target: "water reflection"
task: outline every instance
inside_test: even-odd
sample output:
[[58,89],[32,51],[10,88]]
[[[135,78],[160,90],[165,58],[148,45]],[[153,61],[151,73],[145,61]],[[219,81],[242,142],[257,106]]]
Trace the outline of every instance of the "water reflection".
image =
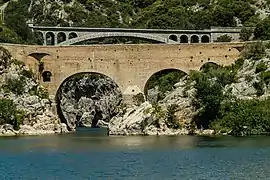
[[14,152],[40,150],[68,151],[102,151],[133,150],[150,150],[154,149],[161,150],[171,149],[180,150],[186,150],[200,148],[217,148],[236,147],[240,148],[249,147],[270,147],[269,137],[244,137],[240,138],[232,137],[207,137],[185,136],[126,136],[128,137],[120,136],[102,136],[84,133],[72,133],[65,135],[56,135],[46,136],[26,137],[0,138],[0,144],[1,148],[0,151],[10,151]]

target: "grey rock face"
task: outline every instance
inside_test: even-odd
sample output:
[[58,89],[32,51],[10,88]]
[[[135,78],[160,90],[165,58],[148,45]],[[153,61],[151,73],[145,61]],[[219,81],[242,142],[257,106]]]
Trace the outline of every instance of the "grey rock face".
[[[24,112],[23,121],[18,130],[14,130],[13,126],[8,124],[0,125],[0,136],[4,136],[21,135],[19,134],[28,135],[50,134],[59,133],[67,133],[67,128],[65,124],[61,124],[60,120],[57,115],[53,114],[51,110],[52,108],[51,103],[49,99],[42,99],[37,92],[39,90],[43,87],[39,85],[34,77],[26,76],[21,72],[31,72],[22,64],[24,63],[17,61],[15,64],[8,51],[0,47],[0,95],[0,99],[5,98],[13,101],[17,109]],[[12,80],[17,83],[20,83],[21,87],[21,93],[19,94],[13,91],[9,87],[9,91],[5,90],[1,87],[7,86],[8,80]]]
[[153,103],[157,103],[158,101],[158,97],[159,93],[157,85],[155,88],[151,89],[148,90],[147,95],[147,100],[153,104]]
[[78,126],[87,126],[94,127],[99,125],[99,121],[105,122],[109,122],[112,117],[118,113],[118,109],[117,107],[120,103],[122,99],[122,96],[118,86],[109,78],[105,76],[98,74],[86,74],[84,75],[74,76],[65,82],[61,88],[58,98],[60,103],[60,108],[65,119],[67,125],[70,130],[74,130]]
[[[268,69],[265,71],[269,71],[270,64],[270,60],[269,58],[265,58],[255,62],[251,60],[245,60],[243,66],[237,73],[238,78],[238,82],[228,85],[224,88],[224,92],[231,92],[232,95],[238,99],[252,99],[257,97],[256,92],[257,94],[257,91],[254,86],[254,83],[258,83],[262,80],[261,75],[261,73],[255,73],[256,67],[259,63],[263,63],[268,66]],[[261,97],[268,96],[270,92],[268,87],[265,84],[264,89],[264,93]]]

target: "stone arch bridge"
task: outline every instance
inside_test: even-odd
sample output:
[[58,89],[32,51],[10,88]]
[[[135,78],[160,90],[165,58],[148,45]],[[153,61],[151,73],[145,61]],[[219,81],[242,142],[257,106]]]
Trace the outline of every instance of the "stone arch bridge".
[[239,41],[239,36],[242,28],[236,27],[211,27],[210,29],[198,30],[184,30],[162,29],[138,29],[116,28],[98,28],[76,27],[55,27],[39,26],[35,26],[32,24],[28,24],[32,31],[37,32],[42,34],[43,40],[43,45],[60,45],[60,46],[77,44],[88,40],[92,40],[100,38],[117,37],[130,37],[144,39],[159,43],[172,44],[197,43],[207,43],[214,42],[219,37],[223,35],[227,35],[232,37],[232,41]]
[[[0,44],[10,51],[14,58],[24,61],[26,65],[30,67],[39,78],[40,82],[47,88],[51,96],[55,97],[60,86],[67,78],[75,74],[85,72],[95,72],[103,74],[114,80],[121,90],[124,97],[129,98],[136,94],[143,92],[147,82],[152,75],[160,71],[167,69],[178,69],[187,73],[191,70],[199,70],[206,63],[211,62],[222,65],[229,65],[233,63],[237,60],[245,43],[210,43],[208,44],[197,44],[179,45],[173,44],[169,45],[157,44],[125,45],[105,45],[83,46],[45,46],[23,45]],[[48,79],[44,79],[44,73],[48,73],[52,76]],[[39,62],[44,62],[43,70],[39,69]]]

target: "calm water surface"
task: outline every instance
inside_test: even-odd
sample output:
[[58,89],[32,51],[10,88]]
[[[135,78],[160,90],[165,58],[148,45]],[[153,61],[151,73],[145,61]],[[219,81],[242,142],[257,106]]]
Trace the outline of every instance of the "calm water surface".
[[8,180],[27,179],[25,180],[40,179],[50,180],[59,179],[74,179],[113,180],[123,179],[126,180],[147,180],[198,179],[270,179],[270,137],[249,137],[245,138],[223,137],[214,137],[216,138],[187,136],[173,137],[117,137],[95,136],[88,134],[78,134],[73,134],[58,136],[27,137],[13,138],[0,138],[0,180]]

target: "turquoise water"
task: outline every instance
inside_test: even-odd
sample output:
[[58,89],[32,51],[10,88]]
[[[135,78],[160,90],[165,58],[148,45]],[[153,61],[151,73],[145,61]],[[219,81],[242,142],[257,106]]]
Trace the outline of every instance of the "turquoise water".
[[156,180],[189,179],[203,179],[208,180],[215,179],[270,179],[270,137],[248,137],[244,138],[224,137],[215,138],[203,137],[182,136],[176,137],[138,137],[134,136],[130,137],[110,137],[77,133],[73,134],[57,136],[28,137],[12,138],[0,138],[0,180],[12,180],[23,179],[30,180],[42,179],[40,180],[69,179],[116,180],[120,179],[129,180]]

